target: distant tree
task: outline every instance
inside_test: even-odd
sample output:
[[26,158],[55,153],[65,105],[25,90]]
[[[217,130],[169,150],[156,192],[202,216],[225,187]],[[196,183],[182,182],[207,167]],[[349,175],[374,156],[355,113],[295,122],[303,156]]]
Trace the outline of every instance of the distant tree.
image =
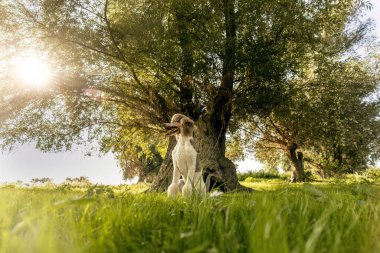
[[[370,65],[364,61],[353,59],[347,59],[343,61],[324,62],[295,83],[289,86],[287,102],[277,107],[266,117],[260,118],[254,117],[247,127],[257,134],[253,144],[256,152],[263,153],[262,160],[269,161],[273,156],[267,155],[271,153],[278,157],[282,153],[274,153],[268,149],[282,150],[292,167],[292,181],[304,181],[305,177],[304,168],[304,161],[319,169],[321,174],[327,169],[335,165],[336,169],[353,171],[366,168],[372,156],[378,157],[378,152],[372,148],[378,145],[380,134],[380,124],[378,117],[380,111],[378,99],[370,99],[378,89],[379,75],[379,69],[374,69],[374,72],[369,71]],[[304,155],[308,156],[304,160]]]
[[136,147],[137,151],[135,156],[133,157],[127,153],[124,153],[125,157],[119,159],[119,161],[122,161],[121,166],[123,173],[123,178],[128,179],[137,176],[139,177],[139,182],[152,182],[154,178],[158,173],[161,165],[163,161],[161,154],[156,150],[156,145],[153,144],[149,146],[149,150],[144,152],[141,147]]
[[64,182],[64,184],[87,187],[92,185],[92,184],[88,177],[84,176],[80,176],[82,177],[77,177],[73,178],[67,177]]
[[30,183],[31,182],[33,184],[39,184],[37,183],[44,184],[52,184],[53,182],[52,178],[42,177],[44,178],[35,178],[31,179]]

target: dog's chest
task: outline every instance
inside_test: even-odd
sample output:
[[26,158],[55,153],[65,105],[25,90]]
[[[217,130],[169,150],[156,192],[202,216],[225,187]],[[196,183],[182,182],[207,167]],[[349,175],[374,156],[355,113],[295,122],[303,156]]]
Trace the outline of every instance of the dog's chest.
[[182,175],[187,175],[188,171],[191,167],[195,167],[192,169],[195,169],[197,152],[196,151],[190,141],[186,140],[178,140],[177,144],[172,154],[173,158],[174,159]]

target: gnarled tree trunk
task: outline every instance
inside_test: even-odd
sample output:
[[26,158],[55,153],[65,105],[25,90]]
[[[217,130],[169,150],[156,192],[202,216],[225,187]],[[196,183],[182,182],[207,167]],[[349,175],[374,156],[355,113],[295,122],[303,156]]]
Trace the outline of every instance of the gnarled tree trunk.
[[144,168],[140,168],[138,171],[138,182],[145,182],[146,180],[146,178],[147,176],[145,171]]
[[[184,19],[181,15],[177,15],[180,47],[181,47],[183,56],[182,63],[183,76],[180,88],[181,111],[176,112],[193,117],[198,128],[198,132],[195,136],[195,145],[200,157],[202,167],[206,175],[212,175],[212,184],[215,183],[224,191],[239,190],[248,190],[248,188],[241,186],[238,182],[235,165],[229,159],[225,157],[225,148],[227,128],[232,114],[232,105],[233,89],[236,66],[236,23],[235,0],[223,0],[223,12],[225,20],[225,40],[223,56],[222,76],[220,85],[216,85],[207,105],[207,113],[202,113],[203,109],[198,111],[196,106],[193,100],[197,100],[188,80],[192,75],[193,70],[192,66],[194,61],[191,48],[191,40],[188,39],[189,34],[188,27],[189,26],[188,19]],[[166,190],[169,185],[172,178],[173,167],[171,157],[171,153],[175,145],[175,141],[173,137],[169,143],[167,153],[158,175],[152,185],[152,190]]]
[[[225,138],[222,137],[220,133],[216,132],[211,123],[210,117],[208,115],[197,120],[196,123],[198,130],[195,135],[195,145],[201,161],[201,166],[204,172],[204,180],[209,174],[211,178],[211,183],[210,188],[217,187],[224,191],[241,190],[251,191],[252,190],[239,184],[236,172],[236,168],[232,161],[225,157]],[[171,153],[176,143],[175,139],[171,137],[169,144],[168,150],[160,170],[152,185],[151,190],[156,191],[166,191],[172,179],[173,168]]]
[[292,167],[291,182],[304,182],[305,180],[304,164],[303,157],[303,153],[300,151],[296,152],[297,146],[298,148],[297,144],[293,144],[288,150],[287,153],[288,159]]

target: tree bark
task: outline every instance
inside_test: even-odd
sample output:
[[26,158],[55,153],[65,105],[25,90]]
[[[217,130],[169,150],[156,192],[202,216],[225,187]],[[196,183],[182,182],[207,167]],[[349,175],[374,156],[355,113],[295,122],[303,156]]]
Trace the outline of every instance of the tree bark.
[[298,148],[297,144],[293,144],[288,150],[287,153],[288,159],[292,167],[291,182],[304,182],[305,180],[304,164],[303,157],[303,153],[300,151],[296,152],[297,146]]
[[[236,172],[236,168],[232,161],[225,157],[223,146],[226,146],[220,142],[225,142],[225,138],[221,138],[220,134],[216,132],[211,123],[211,120],[209,116],[199,118],[196,122],[198,129],[195,135],[195,147],[199,155],[204,175],[204,181],[209,174],[211,178],[211,183],[209,191],[211,188],[216,187],[223,191],[231,191],[235,190],[242,191],[252,191],[252,189],[243,186],[239,184]],[[176,143],[175,139],[171,138],[169,142],[168,150],[158,175],[151,186],[151,191],[166,191],[171,182],[172,178],[173,169],[171,153]]]
[[338,166],[342,166],[343,162],[343,149],[341,145],[335,145],[334,143],[334,161],[336,162]]
[[174,136],[170,137],[168,147],[162,164],[161,165],[160,169],[152,184],[150,188],[151,191],[161,192],[166,191],[171,182],[172,178],[173,170],[172,156],[172,152],[176,144],[176,141],[174,137],[172,137]]
[[144,168],[140,168],[138,171],[138,182],[145,182],[146,178],[146,175],[147,177],[145,170],[144,172]]

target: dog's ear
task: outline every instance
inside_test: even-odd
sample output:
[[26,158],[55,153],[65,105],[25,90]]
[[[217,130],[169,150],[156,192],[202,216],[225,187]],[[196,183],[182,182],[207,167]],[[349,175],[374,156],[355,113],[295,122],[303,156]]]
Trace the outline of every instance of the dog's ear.
[[184,135],[187,136],[192,136],[194,131],[194,122],[192,120],[188,119],[185,119],[181,121],[183,132]]
[[185,115],[177,113],[178,114],[175,114],[172,116],[171,123],[178,123],[182,120],[181,119],[186,117]]

